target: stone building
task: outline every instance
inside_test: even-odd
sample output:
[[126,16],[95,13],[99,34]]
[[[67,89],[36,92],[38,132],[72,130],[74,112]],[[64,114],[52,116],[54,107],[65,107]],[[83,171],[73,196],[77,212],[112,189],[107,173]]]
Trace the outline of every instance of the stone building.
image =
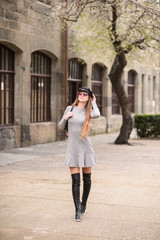
[[[50,1],[41,0],[33,3],[31,0],[1,0],[0,3],[0,150],[17,147],[55,141],[63,138],[63,134],[58,130],[58,123],[62,115],[65,108],[65,62],[66,36],[65,31],[58,31],[56,27],[56,22],[52,22],[50,18]],[[111,62],[100,58],[96,58],[92,59],[86,56],[81,52],[69,52],[68,59],[68,105],[74,100],[79,86],[85,85],[91,88],[95,92],[102,117],[94,121],[90,134],[95,134],[109,132],[118,130],[121,125],[122,118],[119,104],[108,77],[108,73],[111,66]],[[160,113],[160,69],[151,61],[150,67],[133,64],[127,66],[122,77],[122,82],[129,97],[133,113]],[[71,33],[69,36],[69,43],[71,44],[72,38]]]

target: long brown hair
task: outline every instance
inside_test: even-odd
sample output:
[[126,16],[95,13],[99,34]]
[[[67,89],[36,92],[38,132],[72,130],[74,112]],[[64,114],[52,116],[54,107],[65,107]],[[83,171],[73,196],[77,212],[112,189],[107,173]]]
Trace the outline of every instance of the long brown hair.
[[[85,119],[84,123],[82,127],[81,137],[84,139],[86,136],[89,130],[90,122],[90,114],[92,106],[92,99],[89,95],[89,100],[87,102],[85,106]],[[78,96],[72,105],[73,106],[78,106],[79,101],[78,98]]]

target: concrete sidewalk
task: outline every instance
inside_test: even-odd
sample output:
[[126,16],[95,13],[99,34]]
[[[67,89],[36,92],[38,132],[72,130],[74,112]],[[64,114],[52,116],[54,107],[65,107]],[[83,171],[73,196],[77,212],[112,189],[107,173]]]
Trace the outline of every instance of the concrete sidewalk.
[[160,140],[149,140],[131,139],[132,146],[118,146],[113,144],[117,134],[105,134],[91,137],[97,160],[97,165],[93,168],[92,175],[92,187],[88,202],[88,210],[81,223],[74,222],[74,208],[71,191],[71,178],[68,169],[64,166],[64,162],[66,147],[66,141],[37,145],[31,147],[7,150],[0,153],[0,240],[88,240],[107,240],[111,239],[118,240],[160,240]]

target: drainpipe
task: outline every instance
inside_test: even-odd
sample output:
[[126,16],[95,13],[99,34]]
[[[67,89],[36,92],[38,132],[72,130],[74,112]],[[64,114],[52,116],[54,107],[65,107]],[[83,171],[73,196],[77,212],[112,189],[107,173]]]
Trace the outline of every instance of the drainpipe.
[[[65,107],[67,107],[68,103],[68,27],[67,22],[66,20],[65,27]],[[66,4],[66,8],[67,10],[68,0],[65,0]]]
[[66,22],[65,26],[66,30],[65,28],[65,107],[67,107],[68,103],[68,27]]

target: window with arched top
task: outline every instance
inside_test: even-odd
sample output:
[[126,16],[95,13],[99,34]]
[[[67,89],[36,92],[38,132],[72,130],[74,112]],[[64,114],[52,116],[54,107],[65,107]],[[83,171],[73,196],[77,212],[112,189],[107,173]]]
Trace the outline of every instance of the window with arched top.
[[73,103],[75,101],[77,94],[78,89],[81,87],[82,87],[83,73],[84,69],[84,65],[83,61],[81,61],[76,58],[72,59],[70,59],[68,63],[68,103],[69,105]]
[[102,87],[103,83],[102,85],[103,71],[103,67],[98,64],[94,64],[92,67],[92,90],[94,93],[96,97],[96,101],[99,109],[102,115]]
[[10,125],[14,124],[14,77],[15,71],[14,60],[15,56],[13,51],[7,47],[3,45],[0,44],[0,125]]
[[135,83],[137,75],[137,74],[134,70],[130,70],[128,73],[128,98],[130,105],[131,112],[133,112],[134,114],[135,110]]
[[31,59],[31,111],[30,115],[31,119],[31,122],[41,122],[50,121],[51,119],[51,60],[48,56],[41,52],[37,51],[33,53],[32,52]]

